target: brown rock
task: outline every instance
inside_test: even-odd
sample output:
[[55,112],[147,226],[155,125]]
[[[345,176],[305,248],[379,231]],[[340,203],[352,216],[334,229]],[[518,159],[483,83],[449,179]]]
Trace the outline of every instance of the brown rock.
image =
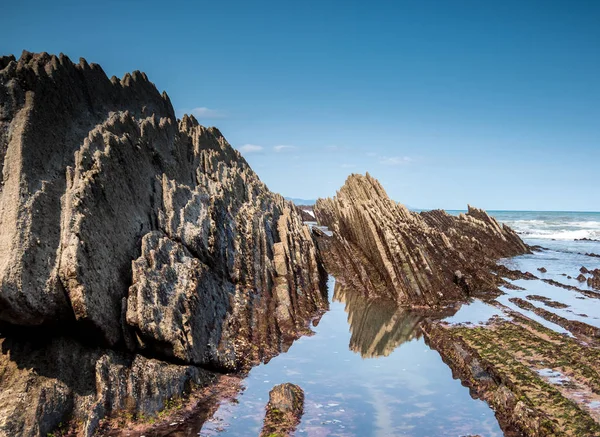
[[304,407],[304,392],[299,386],[289,383],[285,383],[276,386],[269,392],[269,401],[266,407],[266,413],[263,428],[259,436],[264,437],[276,435],[279,436],[288,436],[295,430],[300,421]]
[[386,296],[401,304],[433,306],[465,298],[468,293],[496,290],[497,277],[490,272],[497,259],[529,252],[528,248],[511,229],[500,224],[482,210],[469,206],[469,212],[456,217],[439,210],[415,213],[388,198],[382,186],[367,173],[367,176],[351,175],[333,199],[318,199],[315,211],[320,224],[327,226],[334,232],[334,240],[322,243],[323,250],[329,251],[326,260],[330,273],[354,277],[357,284],[371,296]]
[[542,273],[546,273],[547,271],[548,270],[544,267],[543,267],[536,269]]
[[597,290],[600,290],[600,269],[596,269],[590,272],[592,276],[587,279],[587,284],[588,286]]
[[578,281],[581,282],[585,282],[587,280],[586,276],[585,276],[582,274],[580,274],[577,278]]

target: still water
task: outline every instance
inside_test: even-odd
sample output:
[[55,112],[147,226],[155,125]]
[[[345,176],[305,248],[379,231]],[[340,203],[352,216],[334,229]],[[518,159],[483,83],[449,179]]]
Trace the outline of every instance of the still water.
[[302,338],[293,344],[289,351],[274,358],[269,363],[255,367],[245,381],[245,389],[237,398],[236,402],[224,402],[211,420],[205,423],[199,431],[201,436],[237,436],[256,435],[260,432],[269,390],[276,384],[291,382],[300,385],[305,391],[305,411],[295,435],[326,436],[459,436],[474,434],[490,437],[503,435],[492,412],[485,402],[472,399],[467,388],[452,377],[451,371],[443,362],[437,352],[429,348],[421,337],[419,326],[421,317],[404,310],[397,310],[394,305],[383,301],[367,301],[358,294],[344,289],[331,278],[328,283],[330,295],[334,294],[329,310],[314,329],[316,335]]

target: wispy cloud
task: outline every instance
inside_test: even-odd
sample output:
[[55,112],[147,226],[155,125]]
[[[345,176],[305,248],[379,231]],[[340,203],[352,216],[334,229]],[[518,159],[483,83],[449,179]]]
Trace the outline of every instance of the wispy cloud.
[[341,168],[353,168],[357,166],[354,164],[349,164],[345,163],[340,165]]
[[394,166],[406,164],[412,161],[413,160],[409,157],[405,156],[397,156],[393,157],[383,157],[379,162],[384,165],[387,165]]
[[366,155],[370,157],[373,157],[378,156],[377,153],[373,152],[367,152]]
[[335,145],[330,145],[326,146],[326,148],[328,151],[339,151],[341,148],[339,146]]
[[293,150],[298,148],[296,146],[288,145],[278,145],[273,147],[274,151],[280,153],[278,152],[283,152]]
[[200,119],[218,119],[225,118],[226,114],[223,111],[206,107],[196,107],[191,109],[187,108],[176,111],[181,114],[190,114]]
[[263,147],[259,145],[247,144],[245,144],[238,148],[239,151],[246,154],[251,153],[255,153],[259,152],[263,150]]

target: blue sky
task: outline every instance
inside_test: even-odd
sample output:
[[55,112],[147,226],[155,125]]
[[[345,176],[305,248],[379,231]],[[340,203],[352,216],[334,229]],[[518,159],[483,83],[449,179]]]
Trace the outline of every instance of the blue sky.
[[600,1],[460,1],[304,1],[299,2],[273,1],[166,2],[144,1],[19,1],[4,5],[0,54],[19,54],[23,49],[67,54],[75,61],[80,57],[101,64],[109,77],[138,69],[146,72],[159,89],[167,91],[179,115],[194,112],[202,124],[218,126],[232,145],[240,150],[270,189],[292,197],[313,198],[334,195],[349,173],[368,171],[382,182],[390,197],[414,207],[460,209],[468,203],[489,209],[600,210]]

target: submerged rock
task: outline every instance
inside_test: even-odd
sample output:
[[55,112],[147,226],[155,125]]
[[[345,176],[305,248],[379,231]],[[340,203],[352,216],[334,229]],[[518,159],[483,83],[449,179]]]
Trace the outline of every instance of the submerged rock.
[[500,224],[484,211],[470,206],[467,214],[452,216],[441,210],[416,213],[389,198],[380,183],[368,175],[351,175],[333,199],[319,199],[315,207],[315,212],[320,224],[327,226],[334,232],[333,240],[320,243],[323,248],[329,252],[325,259],[329,271],[346,275],[351,272],[358,287],[365,290],[370,296],[386,296],[403,305],[434,306],[462,299],[471,293],[496,290],[498,278],[490,272],[499,258],[513,256],[529,252],[529,248],[512,229]]
[[299,386],[289,383],[285,383],[275,386],[269,393],[269,401],[266,407],[266,413],[262,430],[260,434],[261,437],[284,436],[291,435],[299,423],[304,409],[304,392]]
[[[122,384],[144,355],[164,363],[196,369],[201,366],[222,371],[236,370],[273,356],[306,331],[309,320],[327,306],[317,249],[311,235],[292,203],[269,191],[239,153],[231,147],[216,128],[204,128],[192,117],[176,118],[170,100],[140,72],[109,79],[98,65],[81,60],[75,65],[68,57],[24,52],[19,60],[7,56],[0,60],[0,321],[12,326],[18,337],[30,327],[78,334],[77,347],[98,350],[88,361],[99,364],[103,355],[118,354],[123,371],[108,391],[93,382],[87,389],[91,394],[87,404],[65,393],[73,390],[71,377],[58,370],[45,381],[56,389],[36,391],[40,384],[35,378],[28,404],[65,405],[54,417],[94,420],[133,403],[117,401],[112,390],[122,386],[123,396],[131,396],[132,386]],[[0,435],[36,435],[42,423],[16,415],[9,426],[1,420],[9,412],[0,411]],[[158,377],[149,376],[145,382],[148,401],[141,404],[140,412],[154,412],[161,378],[171,379],[169,371]],[[0,386],[3,393],[10,386],[14,397],[20,394],[0,368]],[[3,368],[10,365],[12,354],[6,352]],[[172,394],[181,391],[174,375]],[[52,351],[59,361],[64,347]]]

